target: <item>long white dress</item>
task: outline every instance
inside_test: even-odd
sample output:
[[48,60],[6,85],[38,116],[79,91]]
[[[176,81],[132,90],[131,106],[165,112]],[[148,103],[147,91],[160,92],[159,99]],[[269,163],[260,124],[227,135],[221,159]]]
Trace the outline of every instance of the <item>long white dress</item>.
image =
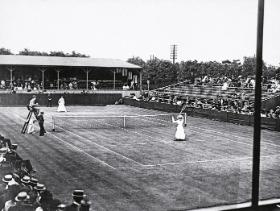
[[175,123],[177,123],[177,127],[175,135],[175,139],[178,140],[185,140],[186,136],[185,135],[183,124],[184,124],[184,120],[182,119],[174,120],[173,116],[172,118],[172,122]]
[[64,98],[61,97],[58,102],[58,107],[57,111],[60,112],[67,112],[65,105],[65,101]]
[[35,132],[35,128],[34,124],[36,120],[33,116],[32,116],[29,121],[27,128],[27,133],[30,134],[34,133]]

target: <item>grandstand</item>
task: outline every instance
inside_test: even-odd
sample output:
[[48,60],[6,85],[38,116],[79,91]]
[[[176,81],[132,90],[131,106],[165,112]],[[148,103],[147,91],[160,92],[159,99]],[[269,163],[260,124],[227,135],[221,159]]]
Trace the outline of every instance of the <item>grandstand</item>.
[[[167,101],[170,96],[170,95],[175,96],[177,96],[185,100],[188,96],[189,97],[210,98],[211,99],[218,97],[223,97],[225,98],[234,95],[239,95],[244,94],[246,99],[252,102],[254,99],[254,89],[252,88],[229,87],[228,86],[227,90],[222,90],[222,86],[216,85],[204,85],[206,86],[200,85],[190,84],[188,80],[183,82],[182,82],[153,90],[151,90],[151,93],[162,98],[163,101]],[[265,100],[274,96],[276,95],[271,92],[270,93],[265,85],[263,91],[262,95],[262,99]]]

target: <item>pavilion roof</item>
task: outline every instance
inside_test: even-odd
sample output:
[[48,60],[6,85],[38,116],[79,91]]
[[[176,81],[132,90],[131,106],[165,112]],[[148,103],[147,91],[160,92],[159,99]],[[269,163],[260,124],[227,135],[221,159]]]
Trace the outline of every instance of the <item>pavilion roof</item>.
[[35,56],[15,55],[0,55],[0,65],[13,66],[56,66],[83,67],[93,67],[114,68],[118,68],[137,69],[141,69],[141,67],[118,59],[92,58],[76,57],[68,57],[46,56]]

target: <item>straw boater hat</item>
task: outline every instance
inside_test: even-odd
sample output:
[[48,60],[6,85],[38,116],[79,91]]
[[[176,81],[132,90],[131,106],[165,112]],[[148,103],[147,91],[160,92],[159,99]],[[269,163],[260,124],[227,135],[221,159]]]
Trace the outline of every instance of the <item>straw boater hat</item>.
[[18,144],[11,144],[11,145],[13,149],[17,149],[18,148]]
[[0,155],[7,153],[7,148],[0,148]]
[[21,182],[25,184],[29,184],[30,180],[30,177],[28,176],[24,176],[21,180]]
[[59,204],[57,207],[58,210],[64,210],[66,207],[66,205],[64,204]]
[[85,194],[84,195],[84,190],[74,190],[72,194],[73,197],[80,198],[84,198]]
[[5,175],[3,179],[2,177],[2,181],[6,183],[8,183],[13,180],[13,176],[10,174],[6,175]]
[[34,189],[38,191],[42,191],[46,190],[46,188],[44,184],[38,183],[37,184],[34,188]]
[[19,192],[17,196],[15,197],[15,201],[19,202],[20,201],[25,201],[29,199],[30,198],[29,195],[25,192]]
[[30,179],[30,185],[32,186],[36,186],[38,183],[38,179],[33,177]]

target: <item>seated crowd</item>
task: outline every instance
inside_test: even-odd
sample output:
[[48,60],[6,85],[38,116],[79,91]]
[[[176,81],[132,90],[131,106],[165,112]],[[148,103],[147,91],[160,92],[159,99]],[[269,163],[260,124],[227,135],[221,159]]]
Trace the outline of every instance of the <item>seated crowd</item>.
[[[204,76],[203,78],[199,78],[195,81],[194,85],[199,86],[203,86],[207,85],[214,86],[221,86],[222,90],[226,90],[230,87],[243,88],[253,89],[255,86],[255,78],[253,77],[244,77],[240,76],[236,78],[232,77],[232,78],[224,76],[215,78],[210,76]],[[280,80],[275,79],[277,78],[273,78],[267,79],[268,78],[263,78],[262,82],[264,90],[273,93],[280,92]]]
[[[133,93],[130,98],[140,101],[158,102],[165,103],[182,106],[194,108],[207,109],[211,110],[224,111],[234,113],[252,115],[254,111],[253,105],[251,101],[237,94],[232,94],[226,98],[219,96],[214,99],[209,98],[193,97],[184,97],[184,98],[176,96],[171,95],[167,98],[160,97],[157,92],[152,92],[149,96],[147,92],[137,98]],[[264,117],[272,118],[276,119],[280,119],[280,106],[278,106],[274,109],[270,109],[269,111],[262,110],[261,116]]]
[[1,172],[9,172],[4,175],[0,184],[0,210],[3,211],[74,211],[90,211],[90,203],[83,190],[74,190],[72,195],[73,201],[71,204],[67,205],[63,203],[58,199],[54,198],[53,194],[49,191],[45,185],[39,182],[38,178],[35,176],[36,172],[32,166],[30,160],[25,160],[18,155],[17,150],[18,144],[11,144],[11,140],[0,135],[0,167],[2,168]]
[[[12,87],[12,91],[25,91],[27,92],[38,91],[42,90],[42,82],[38,80],[33,79],[30,77],[25,80],[17,79],[13,81]],[[60,89],[71,90],[78,89],[78,81],[74,78],[68,79],[70,80],[62,79],[60,82]],[[11,88],[11,86],[9,81],[1,80],[0,85],[0,89],[4,90],[8,89],[9,91]],[[57,82],[55,81],[51,82],[47,80],[46,79],[44,86],[48,89],[53,89],[57,88],[56,86]]]

